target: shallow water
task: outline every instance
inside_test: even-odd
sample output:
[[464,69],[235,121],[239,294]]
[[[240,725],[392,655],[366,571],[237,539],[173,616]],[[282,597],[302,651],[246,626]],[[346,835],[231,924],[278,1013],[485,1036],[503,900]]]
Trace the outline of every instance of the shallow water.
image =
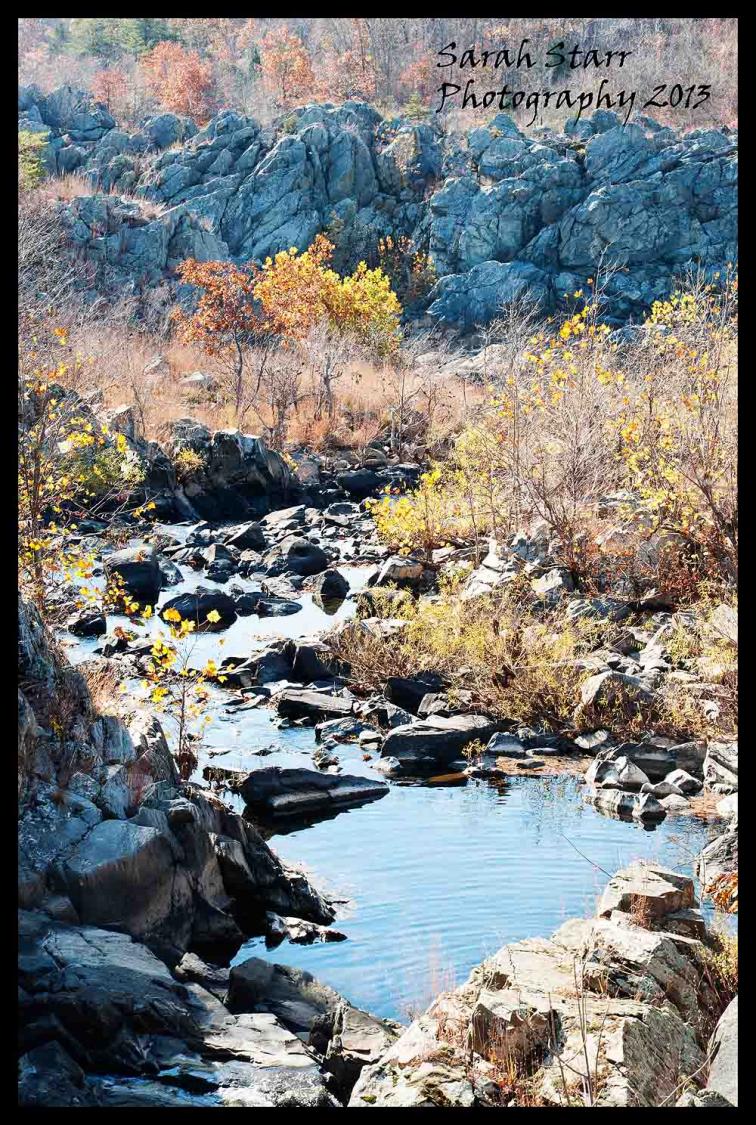
[[[590,915],[610,875],[635,859],[653,859],[690,874],[695,856],[717,829],[689,817],[668,817],[653,829],[603,816],[584,801],[582,783],[574,777],[516,778],[494,784],[476,779],[461,785],[391,783],[388,796],[305,827],[281,828],[271,837],[271,845],[284,861],[306,868],[320,890],[342,901],[335,926],[347,935],[348,941],[307,946],[284,943],[269,951],[260,937],[246,942],[234,962],[253,955],[306,969],[362,1008],[405,1022],[441,990],[463,982],[472,967],[505,943],[531,936],[547,936],[568,917]],[[266,707],[239,711],[229,705],[235,694],[215,689],[196,781],[206,764],[246,770],[275,765],[312,767],[310,756],[316,745],[312,727],[279,727],[274,712]],[[304,609],[291,617],[241,618],[224,633],[199,635],[191,663],[201,665],[208,657],[245,656],[277,637],[311,635],[354,613],[354,602],[347,599],[333,616],[326,615],[305,592],[296,594]],[[335,750],[346,772],[377,776],[355,744],[341,744]],[[182,589],[216,585],[184,567],[185,582],[162,592],[158,607]],[[89,656],[102,641],[69,639],[67,647],[74,663]],[[339,566],[355,591],[364,583],[367,569]],[[153,621],[138,632],[155,632],[160,623]],[[240,812],[240,799],[223,793]],[[170,738],[172,723],[163,721]],[[109,618],[109,631],[119,621]]]
[[687,872],[708,835],[702,822],[668,818],[653,831],[602,816],[582,799],[582,785],[573,777],[539,779],[518,777],[497,786],[473,779],[463,786],[392,785],[388,796],[315,825],[273,837],[270,843],[282,858],[310,870],[319,888],[351,902],[336,927],[347,934],[349,941],[303,947],[285,943],[268,952],[261,938],[248,942],[237,955],[236,962],[252,954],[306,969],[357,1004],[385,1017],[406,1020],[411,1010],[425,1007],[439,990],[461,983],[475,964],[508,942],[531,936],[548,936],[565,918],[590,915],[610,874],[637,858],[654,859]]

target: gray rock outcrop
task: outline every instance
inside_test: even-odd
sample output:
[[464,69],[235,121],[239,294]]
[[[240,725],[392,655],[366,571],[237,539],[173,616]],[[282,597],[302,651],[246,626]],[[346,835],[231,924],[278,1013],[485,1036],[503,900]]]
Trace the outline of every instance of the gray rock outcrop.
[[60,205],[74,245],[121,284],[152,285],[167,277],[182,258],[258,260],[292,246],[303,249],[323,230],[335,240],[340,263],[349,267],[375,251],[379,237],[404,235],[429,252],[439,279],[426,301],[431,319],[465,330],[490,320],[504,304],[524,295],[548,309],[595,277],[600,260],[622,268],[609,279],[604,297],[609,318],[617,322],[640,315],[671,289],[674,276],[689,263],[699,264],[710,280],[737,259],[737,131],[709,129],[680,134],[644,118],[624,126],[615,114],[602,111],[562,134],[542,130],[537,140],[500,112],[485,126],[471,129],[461,144],[447,140],[435,126],[382,118],[372,107],[359,101],[299,107],[266,128],[239,113],[225,109],[201,129],[169,113],[150,119],[133,135],[118,128],[109,113],[85,94],[67,87],[47,94],[28,86],[19,93],[19,128],[45,134],[44,163],[53,175],[74,171],[89,180],[95,193]]

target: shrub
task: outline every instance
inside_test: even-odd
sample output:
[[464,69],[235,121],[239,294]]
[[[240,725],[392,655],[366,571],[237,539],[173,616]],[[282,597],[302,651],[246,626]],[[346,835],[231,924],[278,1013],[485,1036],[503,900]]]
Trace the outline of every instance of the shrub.
[[180,482],[184,482],[189,479],[203,472],[206,466],[205,458],[201,454],[194,450],[187,447],[179,450],[174,457],[174,466],[177,478]]
[[24,192],[29,191],[38,186],[44,178],[44,170],[41,153],[47,142],[43,135],[22,130],[18,134],[18,172],[19,190]]

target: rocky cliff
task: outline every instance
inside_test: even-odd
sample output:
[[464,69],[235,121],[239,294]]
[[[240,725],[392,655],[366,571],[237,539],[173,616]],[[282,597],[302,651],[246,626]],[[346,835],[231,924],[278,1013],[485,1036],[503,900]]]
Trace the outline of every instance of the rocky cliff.
[[93,193],[59,204],[74,247],[106,269],[111,283],[138,289],[168,280],[182,258],[260,260],[292,245],[303,250],[320,230],[331,234],[343,264],[371,254],[381,237],[405,235],[432,257],[438,279],[425,304],[430,319],[464,329],[489,321],[501,305],[526,292],[548,310],[608,265],[619,266],[606,287],[608,320],[639,318],[652,302],[668,293],[675,277],[689,265],[700,265],[711,278],[737,257],[737,132],[726,127],[679,134],[643,116],[624,127],[614,113],[602,110],[556,134],[545,128],[522,131],[506,113],[480,126],[472,115],[467,135],[443,133],[437,124],[383,118],[365,102],[303,106],[264,128],[252,119],[226,109],[201,128],[170,113],[148,119],[135,134],[119,128],[105,108],[68,86],[46,95],[29,86],[19,92],[19,128],[45,136],[44,161],[52,176],[75,171],[89,181]]

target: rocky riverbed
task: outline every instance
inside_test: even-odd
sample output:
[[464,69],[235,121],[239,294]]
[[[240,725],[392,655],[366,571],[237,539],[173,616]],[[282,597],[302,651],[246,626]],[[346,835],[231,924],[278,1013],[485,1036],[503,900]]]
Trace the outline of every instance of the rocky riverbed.
[[[683,1076],[697,1072],[687,1097],[712,1100],[699,1092],[713,1000],[697,1012],[694,986],[706,918],[694,914],[694,864],[706,884],[737,866],[737,751],[732,744],[617,746],[605,733],[571,743],[450,709],[432,678],[387,676],[383,695],[359,694],[323,637],[359,616],[360,629],[399,628],[398,622],[372,615],[371,591],[385,584],[423,588],[424,566],[387,556],[347,476],[324,495],[241,522],[190,522],[135,528],[133,540],[115,551],[90,530],[101,561],[95,584],[116,571],[134,596],[155,606],[155,615],[142,626],[114,615],[74,614],[59,637],[69,660],[57,656],[33,611],[21,607],[21,750],[25,763],[21,798],[22,1098],[26,1104],[189,1105],[491,1104],[499,1076],[492,1041],[526,1044],[527,1075],[535,1075],[548,1055],[547,1101],[581,1096],[554,1081],[560,1058],[572,1067],[576,1036],[573,1009],[545,1012],[543,966],[576,954],[570,924],[616,983],[608,1019],[612,1040],[637,1027],[638,1043],[619,1064],[605,1045],[598,1061],[606,1104],[659,1104],[686,1094]],[[180,781],[170,750],[172,722],[152,714],[141,686],[143,662],[167,606],[201,622],[215,608],[220,620],[197,636],[192,662],[225,665],[228,681],[212,689],[208,726],[191,779]],[[600,923],[563,924],[569,917],[590,915],[612,872],[638,859],[682,872],[680,905],[690,916],[683,936],[647,937],[614,913]],[[465,1027],[463,1059],[454,1036],[441,1070],[431,1038],[443,1054],[451,1015],[436,1008],[404,1031],[408,1018],[467,975],[486,980],[488,960],[531,945],[538,955],[523,1012],[511,1006],[511,980],[486,985],[486,996],[449,1001]],[[97,716],[78,671],[83,665],[112,667],[129,690],[130,722]],[[652,993],[667,979],[669,957],[686,984],[668,1012],[657,1015]],[[664,1060],[638,1085],[633,1066],[668,1039],[680,1047],[672,1071]],[[704,787],[724,803],[712,824],[697,818],[686,797]],[[462,752],[473,739],[488,743],[488,751],[471,765]],[[59,700],[67,700],[64,737],[51,724]],[[468,583],[499,581],[502,571],[483,566]],[[224,487],[217,474],[199,493],[217,495]],[[246,454],[256,462],[273,456],[257,447]],[[658,801],[662,815],[649,815],[646,796]],[[562,924],[552,947],[543,937]],[[677,795],[687,807],[661,804]]]

